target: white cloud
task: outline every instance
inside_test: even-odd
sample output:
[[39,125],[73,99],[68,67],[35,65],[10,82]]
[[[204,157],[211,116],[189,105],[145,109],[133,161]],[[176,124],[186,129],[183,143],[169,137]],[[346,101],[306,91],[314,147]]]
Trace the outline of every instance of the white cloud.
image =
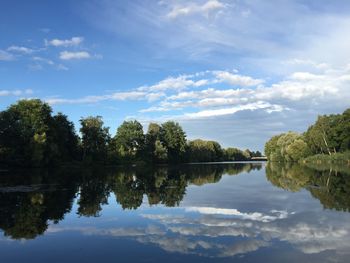
[[55,69],[59,71],[67,71],[68,69],[69,68],[62,64],[59,64],[50,59],[38,56],[35,56],[31,58],[35,63],[36,64],[29,65],[29,69],[37,71],[38,70],[44,70],[46,66],[50,66]]
[[31,89],[27,89],[25,90],[0,90],[0,97],[3,96],[22,96],[29,95],[33,94],[33,91]]
[[[350,83],[350,67],[340,70],[328,68],[316,74],[309,72],[297,71],[289,75],[284,79],[275,82],[269,85],[265,85],[265,80],[235,73],[224,71],[208,71],[174,77],[169,77],[153,85],[136,88],[132,90],[104,95],[90,96],[74,99],[50,99],[51,104],[66,103],[94,103],[104,100],[140,100],[148,103],[149,107],[137,110],[139,113],[181,111],[178,115],[167,116],[167,118],[183,119],[201,119],[234,114],[241,111],[263,111],[267,113],[279,112],[302,107],[307,108],[326,107],[330,102],[345,106],[350,98],[350,91],[347,87]],[[231,88],[233,84],[245,87]],[[158,117],[163,120],[163,115]]]
[[64,51],[60,52],[59,58],[62,60],[83,59],[87,59],[92,57],[91,56],[88,52],[84,51],[73,52],[67,51]]
[[193,91],[179,92],[178,94],[168,97],[169,100],[173,100],[192,99],[201,99],[218,98],[239,97],[243,95],[249,95],[246,93],[250,91],[251,90],[241,89],[219,89],[209,88],[203,90],[197,91]]
[[210,12],[224,8],[225,6],[222,2],[215,0],[210,0],[201,5],[191,2],[187,3],[184,5],[177,5],[173,7],[172,8],[172,9],[167,15],[168,18],[172,18],[173,19],[182,16],[186,16],[194,14],[199,14],[203,15],[207,17],[208,16]]
[[261,79],[255,79],[248,76],[244,76],[236,74],[233,74],[229,72],[225,71],[216,71],[218,72],[214,72],[218,80],[221,81],[226,82],[232,85],[243,86],[256,86],[265,82]]
[[70,39],[61,40],[63,39],[58,39],[46,40],[45,38],[45,45],[48,46],[62,47],[77,46],[81,44],[83,42],[84,38],[82,37],[73,37]]
[[22,46],[11,46],[7,48],[7,51],[16,52],[24,54],[30,54],[34,52],[34,50],[33,49]]
[[207,82],[203,80],[201,81],[197,81],[197,82],[191,79],[191,75],[182,75],[178,77],[169,77],[161,81],[154,85],[148,86],[143,86],[137,89],[141,91],[158,92],[170,90],[180,91],[188,87],[194,86],[197,87],[205,85]]
[[272,215],[269,215],[257,212],[249,213],[243,213],[236,209],[217,208],[213,207],[186,207],[185,210],[191,212],[198,212],[202,214],[213,215],[223,215],[239,217],[239,218],[253,220],[253,221],[270,222],[275,220],[287,218],[288,216],[288,212],[284,211],[273,211]]
[[266,109],[271,107],[272,105],[268,103],[260,102],[256,103],[254,103],[243,105],[233,107],[217,109],[206,110],[200,111],[193,113],[185,113],[183,117],[186,118],[194,119],[203,118],[208,118],[220,116],[233,114],[237,112],[245,110],[249,110]]
[[53,98],[49,98],[45,99],[46,102],[52,105],[61,104],[90,104],[97,103],[103,101],[114,101],[137,100],[146,100],[153,101],[157,96],[157,98],[163,94],[159,94],[149,93],[138,91],[131,91],[127,92],[117,92],[109,94],[97,96],[87,96],[80,98],[75,99]]
[[15,60],[15,57],[10,53],[6,51],[2,50],[0,50],[0,61],[10,61]]

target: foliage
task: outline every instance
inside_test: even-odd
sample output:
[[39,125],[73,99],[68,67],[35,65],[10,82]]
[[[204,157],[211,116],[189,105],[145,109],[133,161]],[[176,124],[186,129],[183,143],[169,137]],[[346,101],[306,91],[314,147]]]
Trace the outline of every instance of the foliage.
[[286,190],[296,192],[305,189],[309,191],[313,197],[319,200],[325,209],[335,209],[341,211],[350,211],[350,201],[349,197],[350,191],[350,182],[348,179],[349,173],[349,169],[347,166],[344,170],[344,165],[341,166],[341,170],[335,169],[337,167],[329,166],[317,167],[317,169],[312,168],[296,163],[285,163],[269,162],[266,167],[266,175],[268,180],[273,184]]
[[143,127],[138,121],[134,120],[135,121],[124,121],[121,126],[117,129],[117,132],[114,138],[115,145],[117,152],[121,159],[130,160],[134,159],[139,156],[141,152],[144,147],[144,140]]
[[183,161],[186,149],[186,135],[181,126],[177,123],[172,121],[167,121],[169,122],[166,122],[161,125],[160,136],[160,140],[165,147],[167,148],[169,161],[172,162],[179,162]]
[[187,147],[187,158],[189,162],[207,162],[218,161],[222,160],[223,155],[223,151],[221,148],[220,144],[214,141],[205,141],[200,139],[196,139],[198,140],[189,141]]
[[235,148],[234,148],[231,147],[224,150],[224,160],[227,161],[243,161],[247,160],[247,154],[245,154],[242,150]]
[[311,125],[304,134],[299,134],[292,132],[290,132],[274,136],[265,144],[265,153],[269,161],[279,161],[294,162],[303,160],[305,162],[325,161],[330,162],[345,161],[349,160],[346,154],[339,154],[339,152],[350,151],[350,108],[343,113],[343,114],[319,116],[315,124]]
[[75,134],[74,125],[68,121],[65,115],[59,114],[52,116],[52,110],[49,105],[37,99],[30,100],[21,100],[10,106],[7,110],[0,112],[0,159],[2,162],[14,165],[37,166],[41,166],[68,160],[73,160],[77,157],[78,147],[78,138]]
[[168,158],[168,151],[166,147],[162,144],[161,139],[161,126],[156,123],[150,123],[148,127],[148,131],[145,137],[144,158],[154,163],[160,163],[167,162]]
[[[115,136],[111,138],[109,128],[105,127],[101,116],[91,116],[80,119],[80,137],[76,132],[73,124],[62,112],[52,116],[52,109],[48,104],[37,99],[31,100],[21,100],[0,113],[0,163],[16,166],[45,166],[76,161],[82,161],[86,164],[98,163],[111,164],[139,162],[156,163],[204,162],[225,161],[242,161],[261,156],[259,151],[255,152],[247,149],[243,151],[236,148],[223,149],[217,141],[208,141],[199,139],[191,141],[186,141],[186,135],[179,123],[169,121],[162,124],[150,123],[146,134],[144,134],[142,124],[135,120],[123,122],[118,128]],[[292,158],[296,158],[294,153],[304,146],[299,142],[289,148]]]
[[91,117],[89,117],[80,119],[81,126],[80,131],[82,136],[82,140],[83,160],[88,161],[102,161],[106,160],[107,156],[108,144],[110,140],[109,129],[103,126],[102,116]]
[[350,151],[345,151],[347,152],[340,153],[330,154],[332,155],[324,154],[319,154],[307,157],[308,158],[303,159],[303,162],[306,163],[312,163],[316,164],[325,163],[337,163],[341,164],[341,163],[350,165]]

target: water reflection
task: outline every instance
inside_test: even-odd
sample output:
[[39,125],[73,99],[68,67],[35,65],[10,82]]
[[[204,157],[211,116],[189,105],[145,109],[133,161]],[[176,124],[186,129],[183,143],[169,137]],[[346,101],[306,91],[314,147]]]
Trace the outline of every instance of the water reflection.
[[266,175],[268,180],[274,185],[289,191],[296,192],[306,188],[312,195],[312,196],[320,201],[324,208],[350,212],[350,168],[342,166],[328,166],[308,167],[304,165],[293,164],[269,163],[266,167]]
[[[121,262],[158,261],[179,262],[227,262],[236,261],[259,262],[345,262],[350,255],[350,188],[349,169],[344,167],[310,167],[272,163],[264,165],[257,163],[242,163],[238,164],[196,165],[174,167],[100,169],[65,169],[58,171],[49,171],[14,172],[0,176],[0,227],[9,239],[29,239],[30,244],[44,240],[48,243],[36,243],[44,249],[62,237],[63,242],[59,248],[65,251],[79,251],[86,247],[84,260],[97,261],[102,258],[93,258],[97,251],[88,247],[101,249],[101,243],[106,251],[102,257],[106,261],[117,256]],[[39,261],[31,250],[24,252],[25,246],[17,246],[17,242],[12,242],[15,251],[21,251],[18,256],[19,263],[27,255],[34,263]],[[0,247],[0,253],[8,257],[10,262],[16,262],[11,254]],[[71,252],[61,261],[68,262],[77,262]],[[73,237],[77,242],[65,243]],[[48,251],[45,255],[48,262],[50,255]],[[138,246],[138,253],[133,253]]]
[[2,173],[0,179],[0,228],[4,230],[4,234],[14,239],[24,238],[30,239],[44,233],[48,226],[48,219],[56,223],[64,218],[65,214],[71,211],[74,199],[77,198],[78,207],[77,212],[80,216],[99,216],[103,205],[108,203],[108,198],[112,192],[123,209],[137,209],[142,203],[145,194],[150,205],[162,204],[169,207],[178,206],[186,192],[186,187],[190,184],[200,185],[218,182],[223,174],[235,175],[243,171],[249,171],[253,169],[261,169],[261,164],[237,164],[235,165],[199,165],[175,167],[166,167],[154,169],[128,168],[109,169],[98,167],[87,169],[64,169],[52,171],[35,170],[19,171],[13,171],[8,174]]

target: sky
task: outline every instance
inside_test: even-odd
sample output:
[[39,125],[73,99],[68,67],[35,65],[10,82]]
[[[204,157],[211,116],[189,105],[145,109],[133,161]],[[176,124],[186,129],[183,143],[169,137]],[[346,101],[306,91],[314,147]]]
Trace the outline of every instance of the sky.
[[50,104],[55,112],[64,112],[79,131],[79,118],[90,116],[102,116],[112,135],[124,120],[136,119],[141,122],[146,130],[150,121],[160,123],[170,120],[178,121],[186,132],[188,140],[199,138],[217,141],[225,147],[233,146],[244,149],[263,150],[264,143],[273,135],[291,130],[303,133],[320,114],[340,113],[350,106],[350,2],[346,0],[323,1],[301,0],[148,0],[93,0],[57,1],[35,0],[31,1],[1,0],[0,8],[0,111],[20,99],[39,98]]

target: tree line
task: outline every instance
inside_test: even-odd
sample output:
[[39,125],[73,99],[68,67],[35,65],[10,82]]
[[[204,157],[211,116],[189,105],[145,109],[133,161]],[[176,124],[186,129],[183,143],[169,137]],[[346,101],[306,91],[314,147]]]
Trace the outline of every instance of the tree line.
[[160,163],[204,162],[223,161],[242,161],[261,156],[259,151],[242,150],[235,148],[223,149],[218,142],[198,139],[191,141],[186,140],[186,134],[180,125],[176,122],[170,121],[161,124],[150,123],[145,134],[142,125],[137,120],[125,121],[119,126],[115,135],[111,135],[108,127],[105,127],[102,117],[98,116],[91,116],[80,119],[80,136],[76,133],[74,125],[67,116],[61,113],[53,114],[52,108],[46,103],[38,99],[21,100],[0,112],[0,163],[18,166],[45,166],[68,162],[76,162],[114,164],[137,162]]
[[312,161],[343,161],[350,162],[350,109],[346,109],[342,114],[335,114],[319,116],[316,122],[307,129],[307,131],[301,134],[294,132],[283,133],[272,137],[265,145],[265,154],[270,161],[285,162]]

